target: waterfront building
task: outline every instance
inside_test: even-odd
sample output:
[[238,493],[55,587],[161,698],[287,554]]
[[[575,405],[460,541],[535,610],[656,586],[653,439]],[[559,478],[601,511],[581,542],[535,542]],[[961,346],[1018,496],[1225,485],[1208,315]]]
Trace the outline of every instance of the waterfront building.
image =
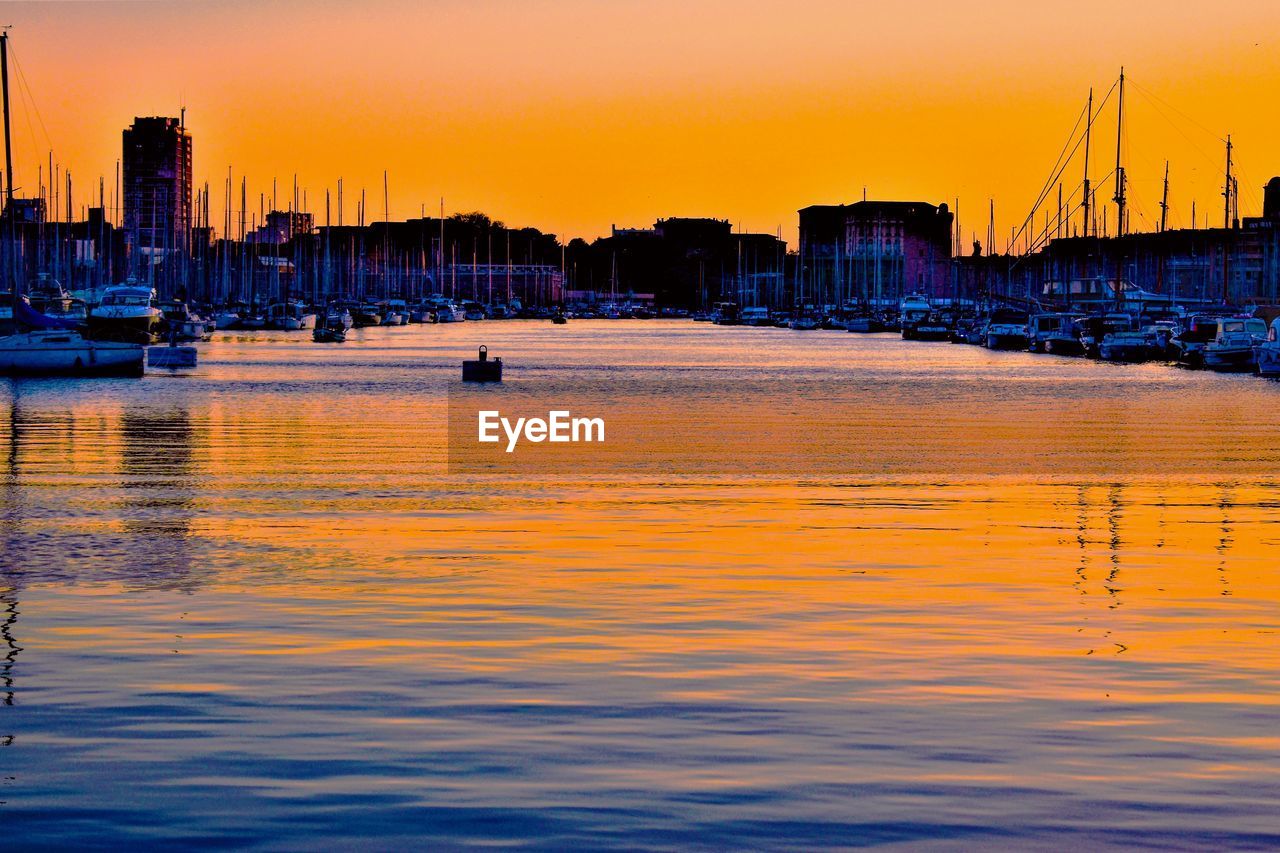
[[185,255],[189,248],[192,202],[192,140],[181,119],[168,117],[136,117],[131,127],[123,131],[122,169],[123,173],[123,226],[137,265],[144,257],[154,265],[158,259],[172,254]]
[[260,244],[281,245],[298,236],[310,234],[314,231],[314,215],[306,212],[272,210],[265,215],[265,223],[249,232],[246,238],[247,242]]
[[589,246],[581,243],[571,255],[568,270],[572,289],[625,298],[626,294],[651,293],[656,306],[706,307],[721,300],[750,306],[781,307],[791,304],[788,287],[786,243],[775,235],[735,231],[728,220],[705,217],[671,217],[657,220],[651,228],[612,228],[610,237],[601,238]]
[[948,295],[953,288],[952,253],[952,214],[945,203],[938,205],[917,201],[863,201],[845,205],[815,205],[800,210],[800,279],[797,286],[807,301],[823,304],[841,304],[848,301],[877,300],[897,300],[906,294],[919,293],[932,298]]

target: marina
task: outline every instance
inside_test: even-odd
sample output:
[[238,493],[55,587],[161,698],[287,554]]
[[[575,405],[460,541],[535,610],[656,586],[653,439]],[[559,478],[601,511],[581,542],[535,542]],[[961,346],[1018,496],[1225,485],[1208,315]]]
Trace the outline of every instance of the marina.
[[12,849],[704,851],[1280,849],[1280,167],[1275,92],[1280,6],[1255,0],[1218,4],[871,4],[688,0],[318,4],[304,0],[54,4],[16,0],[0,34],[0,823]]

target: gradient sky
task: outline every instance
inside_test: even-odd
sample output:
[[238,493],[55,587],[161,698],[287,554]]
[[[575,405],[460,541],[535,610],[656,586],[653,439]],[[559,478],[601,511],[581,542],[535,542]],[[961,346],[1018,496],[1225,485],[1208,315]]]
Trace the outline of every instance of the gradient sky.
[[[392,217],[434,210],[483,210],[511,225],[534,225],[565,236],[598,237],[614,225],[642,226],[666,215],[711,215],[794,239],[797,208],[869,197],[959,201],[962,231],[985,234],[987,200],[994,197],[1001,240],[1025,216],[1093,85],[1104,92],[1124,64],[1130,77],[1127,158],[1134,199],[1133,229],[1155,221],[1164,159],[1172,160],[1171,223],[1187,226],[1193,198],[1201,221],[1221,222],[1222,137],[1232,132],[1239,160],[1242,213],[1259,209],[1261,183],[1279,171],[1280,2],[1256,0],[1211,4],[1082,0],[1068,4],[948,0],[766,2],[762,0],[274,0],[98,2],[10,2],[3,6],[18,61],[38,112],[14,94],[17,184],[30,191],[50,151],[76,178],[77,207],[101,174],[111,183],[123,129],[136,114],[175,114],[184,102],[195,143],[196,177],[214,184],[214,223],[220,222],[226,168],[248,176],[254,212],[258,193],[297,178],[321,212],[324,188],[345,177],[348,222],[361,186],[369,188],[371,214],[381,219],[382,171],[389,170]],[[1095,140],[1095,180],[1114,162],[1114,112],[1109,104]]]

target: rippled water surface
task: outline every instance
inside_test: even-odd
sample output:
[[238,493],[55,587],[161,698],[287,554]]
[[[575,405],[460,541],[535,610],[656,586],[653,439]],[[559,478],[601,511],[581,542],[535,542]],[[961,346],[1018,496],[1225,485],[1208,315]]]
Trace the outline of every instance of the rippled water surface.
[[[822,848],[897,843],[916,846],[1276,848],[1280,834],[1280,385],[1250,377],[1099,363],[841,333],[719,328],[685,322],[574,322],[564,327],[515,321],[365,330],[336,347],[285,334],[224,335],[203,347],[194,374],[99,381],[0,381],[0,545],[0,815],[6,838],[22,847],[175,844],[282,847],[528,845],[538,847]],[[507,381],[494,398],[574,387],[610,397],[650,442],[607,463],[466,473],[447,463],[449,383],[480,342],[507,360]]]

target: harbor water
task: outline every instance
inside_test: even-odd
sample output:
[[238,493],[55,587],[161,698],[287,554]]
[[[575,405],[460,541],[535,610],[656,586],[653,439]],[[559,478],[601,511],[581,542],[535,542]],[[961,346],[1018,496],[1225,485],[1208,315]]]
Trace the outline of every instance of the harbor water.
[[[719,327],[686,321],[481,322],[352,331],[345,344],[313,345],[308,334],[228,332],[201,346],[197,370],[132,379],[0,381],[0,543],[0,819],[14,848],[155,845],[430,848],[519,844],[536,848],[814,849],[903,843],[915,846],[1277,848],[1280,831],[1280,385],[1266,380],[832,332]],[[481,343],[505,362],[504,384],[468,393],[511,394],[572,385],[620,400],[631,423],[650,424],[648,443],[607,464],[577,447],[579,466],[473,473],[449,464],[449,389]]]

